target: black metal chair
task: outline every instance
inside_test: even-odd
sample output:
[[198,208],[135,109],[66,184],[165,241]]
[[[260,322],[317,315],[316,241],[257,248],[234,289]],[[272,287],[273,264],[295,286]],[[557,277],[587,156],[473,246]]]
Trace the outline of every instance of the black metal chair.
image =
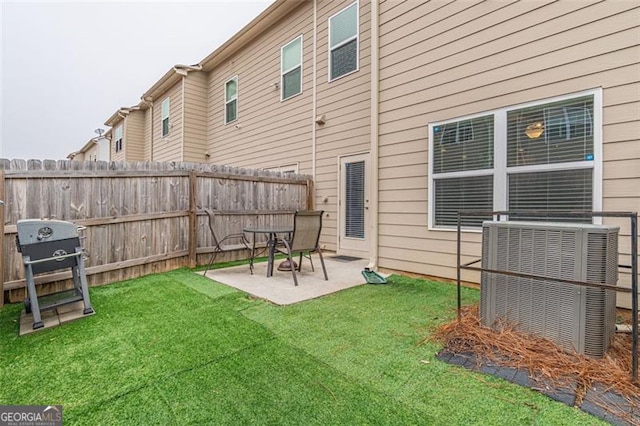
[[323,211],[296,211],[294,218],[294,226],[293,231],[289,238],[277,239],[275,245],[275,250],[286,255],[289,263],[295,285],[298,285],[296,273],[296,268],[292,256],[296,254],[300,254],[297,270],[301,271],[303,257],[308,258],[311,262],[312,270],[314,271],[313,264],[311,258],[312,253],[318,253],[321,262],[325,280],[329,280],[322,254],[319,244],[319,240],[322,227],[322,219]]
[[[212,269],[215,259],[219,253],[232,251],[242,249],[251,250],[249,242],[244,233],[235,233],[224,236],[222,239],[218,239],[215,230],[215,212],[209,209],[204,209],[208,216],[208,224],[212,237],[214,249],[207,267],[204,272],[204,276],[211,269]],[[234,245],[229,243],[235,241]]]

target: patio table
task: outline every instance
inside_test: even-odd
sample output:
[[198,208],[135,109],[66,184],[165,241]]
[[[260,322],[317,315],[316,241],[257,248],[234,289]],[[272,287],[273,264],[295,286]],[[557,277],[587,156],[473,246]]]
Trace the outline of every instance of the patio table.
[[268,248],[267,278],[273,276],[273,269],[276,239],[278,234],[291,234],[293,231],[293,227],[283,226],[260,226],[258,227],[247,227],[243,228],[243,232],[249,233],[253,233],[250,266],[251,275],[253,274],[255,254],[256,250],[256,234],[263,234],[268,235],[267,250]]

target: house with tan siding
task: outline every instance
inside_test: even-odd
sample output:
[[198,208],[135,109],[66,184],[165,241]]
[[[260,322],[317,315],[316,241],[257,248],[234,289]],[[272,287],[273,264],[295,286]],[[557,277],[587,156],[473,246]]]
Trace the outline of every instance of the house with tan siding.
[[[461,209],[496,210],[553,210],[640,211],[640,3],[628,1],[429,1],[278,0],[247,26],[195,66],[173,68],[143,96],[153,118],[147,123],[145,160],[199,161],[310,174],[315,180],[314,208],[325,210],[322,240],[324,248],[341,254],[369,258],[372,266],[450,279],[456,278],[456,212]],[[467,218],[462,238],[463,262],[480,256],[480,218]],[[630,258],[628,232],[619,239],[622,258]],[[478,274],[464,271],[463,280],[478,282]],[[620,284],[629,286],[630,274],[620,274]],[[168,135],[162,135],[162,123],[169,115]],[[628,307],[630,299],[620,296],[619,303]],[[167,98],[169,104],[163,113],[162,103]]]
[[169,161],[206,162],[206,131],[207,127],[206,118],[207,111],[206,86],[207,75],[201,71],[201,65],[175,65],[141,97],[142,103],[148,106],[145,127],[145,159],[153,161]]
[[111,127],[110,132],[111,137],[110,152],[110,157],[112,161],[141,161],[145,160],[145,127],[147,110],[146,106],[142,103],[133,107],[128,107],[119,108],[104,124]]
[[68,159],[78,161],[110,161],[110,140],[108,134],[102,134],[99,136],[91,139],[78,151],[70,153],[67,157]]

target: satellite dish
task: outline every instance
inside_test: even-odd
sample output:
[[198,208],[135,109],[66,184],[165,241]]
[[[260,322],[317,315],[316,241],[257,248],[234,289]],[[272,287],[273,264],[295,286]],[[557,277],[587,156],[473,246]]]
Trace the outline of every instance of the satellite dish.
[[99,135],[100,138],[102,135],[105,131],[105,130],[101,128],[97,128],[99,129],[94,130],[95,133]]

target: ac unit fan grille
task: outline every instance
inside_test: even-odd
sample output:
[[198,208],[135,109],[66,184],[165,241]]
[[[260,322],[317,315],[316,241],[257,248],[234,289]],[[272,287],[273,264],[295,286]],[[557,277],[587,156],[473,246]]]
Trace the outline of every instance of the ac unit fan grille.
[[[607,349],[615,328],[615,291],[558,282],[511,276],[484,272],[482,277],[480,312],[484,325],[494,325],[500,319],[517,324],[520,329],[553,340],[565,349],[577,351],[595,357],[602,357]],[[601,283],[615,283],[617,279],[617,228],[577,224],[551,224],[520,222],[484,222],[483,227],[483,268],[494,269],[545,276],[553,278]]]

